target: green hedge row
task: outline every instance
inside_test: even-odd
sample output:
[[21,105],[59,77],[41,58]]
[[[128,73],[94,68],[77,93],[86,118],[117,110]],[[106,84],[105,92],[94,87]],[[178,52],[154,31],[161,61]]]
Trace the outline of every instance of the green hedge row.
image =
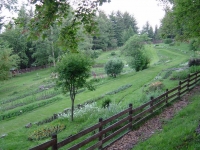
[[3,120],[14,117],[19,116],[27,112],[29,112],[41,107],[42,107],[51,103],[61,100],[63,98],[57,97],[50,99],[46,101],[41,101],[43,102],[33,104],[22,108],[20,110],[18,109],[19,110],[14,110],[7,113],[3,114],[0,115],[0,121]]

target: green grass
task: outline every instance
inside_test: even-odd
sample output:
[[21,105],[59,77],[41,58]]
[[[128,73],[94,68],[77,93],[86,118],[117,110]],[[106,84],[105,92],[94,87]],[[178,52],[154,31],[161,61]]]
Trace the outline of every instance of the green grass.
[[147,149],[156,150],[180,150],[178,149],[185,150],[195,150],[200,149],[200,135],[196,134],[195,131],[200,122],[199,120],[200,118],[199,113],[200,115],[200,103],[199,98],[200,100],[200,95],[195,95],[190,102],[192,103],[188,105],[188,106],[176,114],[174,118],[171,120],[167,121],[167,124],[163,126],[163,129],[160,133],[159,131],[150,138],[144,142],[139,143],[136,147],[132,148],[135,150],[143,150]]
[[[115,56],[111,56],[112,51],[108,51],[101,54],[96,60],[96,64],[102,64],[102,67],[97,68],[93,68],[97,74],[104,74],[104,78],[99,80],[99,82],[95,82],[96,87],[96,91],[90,91],[86,90],[76,96],[75,105],[84,103],[86,101],[95,99],[101,96],[104,97],[97,102],[98,107],[101,107],[102,103],[105,98],[110,98],[113,103],[120,103],[121,108],[127,108],[129,103],[133,103],[133,107],[136,107],[145,102],[140,99],[144,93],[142,92],[144,85],[156,82],[155,77],[163,70],[177,66],[179,66],[179,64],[188,60],[188,56],[187,54],[176,52],[178,51],[163,49],[156,49],[152,46],[148,46],[146,51],[151,58],[151,63],[148,69],[138,72],[133,71],[133,69],[126,67],[124,72],[116,78],[106,77],[105,76],[103,65],[112,57],[119,57],[126,65],[126,57],[121,55],[119,50],[115,50],[116,54]],[[69,96],[65,96],[61,94],[55,96],[60,98],[60,100],[51,104],[45,106],[41,108],[36,109],[32,111],[13,118],[8,119],[0,122],[0,135],[7,133],[9,135],[5,138],[0,140],[0,146],[3,142],[3,149],[13,149],[13,145],[18,149],[24,149],[32,147],[41,143],[46,140],[31,142],[27,141],[28,134],[34,130],[36,130],[38,127],[34,125],[31,129],[25,129],[24,126],[28,123],[32,123],[40,121],[46,118],[51,116],[55,113],[61,112],[65,109],[71,107],[71,102]],[[50,76],[52,69],[46,69],[38,71],[29,73],[18,76],[7,81],[1,82],[0,92],[1,98],[0,102],[4,99],[15,96],[19,95],[23,95],[25,93],[29,93],[33,90],[37,89],[42,85],[52,82]],[[92,125],[98,121],[98,117],[103,117],[99,114],[94,118],[83,117],[84,119],[75,118],[75,120],[73,123],[65,119],[64,121],[59,119],[43,126],[49,126],[61,122],[63,122],[67,127],[64,131],[58,134],[59,141],[65,138],[69,135],[76,133],[88,126]],[[162,81],[166,88],[171,88],[177,85],[178,81],[172,81],[168,79]],[[111,92],[116,90],[120,87],[127,85],[127,84],[131,84],[131,87],[112,95],[106,95],[106,93]],[[162,61],[165,57],[170,62]],[[23,140],[25,145],[19,145]],[[14,144],[13,140],[20,141],[15,143]],[[24,100],[27,98],[32,97],[30,96],[24,98]],[[20,98],[17,102],[22,101]],[[39,95],[45,92],[41,92]],[[39,77],[36,75],[39,74]],[[16,109],[20,109],[20,107]]]

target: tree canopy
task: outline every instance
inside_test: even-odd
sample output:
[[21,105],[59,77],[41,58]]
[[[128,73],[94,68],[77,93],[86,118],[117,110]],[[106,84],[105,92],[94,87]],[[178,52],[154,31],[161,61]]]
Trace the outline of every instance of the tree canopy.
[[74,103],[76,95],[78,91],[78,89],[85,87],[86,87],[90,90],[94,90],[94,89],[91,85],[87,83],[86,79],[89,78],[90,74],[91,74],[90,70],[93,64],[93,60],[91,59],[87,56],[83,54],[79,53],[70,53],[68,54],[64,54],[61,59],[57,64],[55,70],[58,74],[58,76],[57,85],[62,88],[63,93],[65,93],[65,94],[69,91],[72,104],[71,109],[71,119],[73,122]]

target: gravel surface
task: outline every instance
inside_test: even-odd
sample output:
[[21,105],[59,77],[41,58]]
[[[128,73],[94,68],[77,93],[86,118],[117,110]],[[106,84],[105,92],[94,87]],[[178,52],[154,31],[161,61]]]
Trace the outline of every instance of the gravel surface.
[[[172,105],[170,107],[166,107],[162,113],[152,118],[144,123],[141,127],[136,130],[132,131],[128,133],[119,140],[110,146],[105,149],[107,150],[129,150],[133,148],[139,141],[144,141],[157,131],[162,130],[162,126],[167,120],[171,119],[175,115],[177,111],[181,110],[183,108],[189,104],[188,99],[193,95],[200,92],[200,86],[196,86],[196,87],[192,89],[189,93],[185,94],[180,100],[176,102]],[[200,125],[199,126],[200,128]]]

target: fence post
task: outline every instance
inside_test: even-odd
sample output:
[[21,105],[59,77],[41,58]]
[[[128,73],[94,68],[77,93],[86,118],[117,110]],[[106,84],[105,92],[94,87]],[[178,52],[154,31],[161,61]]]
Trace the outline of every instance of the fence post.
[[[99,124],[100,122],[101,124],[99,128],[99,132],[101,132],[103,129],[102,123],[101,123],[103,120],[102,118],[99,118]],[[100,133],[99,139],[99,141],[102,141],[103,137],[102,133],[101,135]],[[99,150],[103,149],[102,148],[102,145],[103,143],[99,146]]]
[[[150,98],[151,103],[150,101],[150,109],[153,105],[153,102],[154,98],[152,95]],[[153,113],[153,110],[151,110],[150,113]]]
[[52,150],[57,150],[57,135],[55,133],[53,136],[52,134],[52,139],[56,139],[56,143],[52,146]]
[[181,87],[182,82],[180,81],[179,82],[178,94],[178,98],[180,99],[180,95]]
[[195,82],[196,84],[198,72],[196,72],[195,77]]
[[129,108],[132,110],[129,111],[129,115],[131,118],[130,117],[129,122],[131,125],[129,128],[129,131],[132,131],[132,116],[133,113],[132,108],[132,104],[129,104]]
[[190,79],[190,74],[188,74],[188,78],[187,87],[187,91],[189,91]]
[[168,102],[168,89],[166,89],[166,105]]

